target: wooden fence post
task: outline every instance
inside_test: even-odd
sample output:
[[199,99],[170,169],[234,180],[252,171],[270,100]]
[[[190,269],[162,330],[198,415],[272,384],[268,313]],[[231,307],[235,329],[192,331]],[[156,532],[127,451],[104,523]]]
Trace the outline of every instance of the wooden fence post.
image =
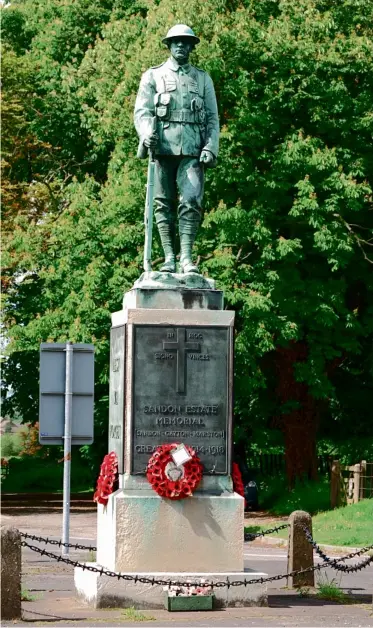
[[[288,560],[287,564],[288,572],[305,569],[314,566],[313,557],[313,548],[305,536],[304,527],[306,527],[312,535],[312,519],[310,514],[304,511],[299,510],[292,513],[289,518]],[[314,571],[288,577],[288,586],[293,587],[309,586],[314,587]]]
[[331,469],[330,490],[330,498],[331,508],[333,509],[339,506],[340,500],[340,494],[341,472],[341,466],[339,460],[333,460]]
[[364,499],[365,488],[367,471],[367,462],[366,460],[362,460],[360,465],[361,469],[360,484],[360,494],[359,496],[360,500]]
[[360,482],[361,470],[360,463],[354,465],[354,480],[353,499],[353,503],[357,503],[359,502],[360,490]]

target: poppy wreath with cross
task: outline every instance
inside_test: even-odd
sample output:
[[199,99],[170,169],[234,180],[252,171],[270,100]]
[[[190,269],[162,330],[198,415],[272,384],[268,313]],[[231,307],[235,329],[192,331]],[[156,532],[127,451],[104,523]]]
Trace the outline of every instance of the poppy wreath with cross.
[[107,506],[109,496],[116,490],[118,481],[118,460],[115,452],[111,452],[105,456],[100,468],[100,473],[97,482],[96,492],[94,494],[93,501]]
[[191,496],[201,480],[203,475],[203,465],[193,449],[185,444],[185,447],[189,454],[192,458],[181,466],[176,466],[173,460],[170,452],[175,449],[178,445],[174,443],[159,446],[150,458],[147,466],[146,475],[148,480],[152,487],[160,496],[173,500],[179,500]]

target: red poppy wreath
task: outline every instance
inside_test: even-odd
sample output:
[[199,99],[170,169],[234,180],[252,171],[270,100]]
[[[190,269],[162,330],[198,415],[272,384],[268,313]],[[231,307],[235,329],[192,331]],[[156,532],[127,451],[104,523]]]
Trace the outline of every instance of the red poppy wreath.
[[96,492],[94,494],[93,500],[98,503],[105,505],[107,505],[109,496],[114,492],[118,478],[118,461],[115,452],[111,452],[105,456],[100,468],[100,473],[97,482]]
[[153,454],[148,462],[146,474],[148,480],[152,487],[160,496],[173,500],[179,500],[191,496],[201,480],[203,473],[203,465],[193,449],[185,444],[185,448],[191,457],[184,465],[177,466],[174,462],[170,452],[178,447],[177,443],[160,445]]

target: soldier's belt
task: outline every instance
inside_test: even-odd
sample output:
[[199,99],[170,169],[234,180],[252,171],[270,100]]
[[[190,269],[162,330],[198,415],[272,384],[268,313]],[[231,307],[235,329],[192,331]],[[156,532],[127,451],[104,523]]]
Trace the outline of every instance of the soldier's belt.
[[201,124],[200,112],[194,112],[187,110],[171,110],[168,115],[166,121],[188,123],[194,123]]

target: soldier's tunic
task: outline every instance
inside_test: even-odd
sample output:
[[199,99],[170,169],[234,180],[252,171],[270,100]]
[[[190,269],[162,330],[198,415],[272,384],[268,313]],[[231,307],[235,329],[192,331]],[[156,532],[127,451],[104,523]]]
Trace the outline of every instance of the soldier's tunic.
[[155,152],[156,165],[155,172],[155,215],[158,226],[165,222],[169,224],[174,222],[174,204],[179,193],[179,229],[185,233],[195,233],[200,221],[204,178],[204,167],[199,161],[202,150],[208,150],[217,158],[219,141],[219,125],[216,98],[212,81],[207,73],[189,64],[180,67],[174,59],[170,58],[160,66],[151,68],[142,76],[135,106],[135,126],[142,145],[144,138],[151,136],[152,117],[157,116],[157,132],[159,139]]

